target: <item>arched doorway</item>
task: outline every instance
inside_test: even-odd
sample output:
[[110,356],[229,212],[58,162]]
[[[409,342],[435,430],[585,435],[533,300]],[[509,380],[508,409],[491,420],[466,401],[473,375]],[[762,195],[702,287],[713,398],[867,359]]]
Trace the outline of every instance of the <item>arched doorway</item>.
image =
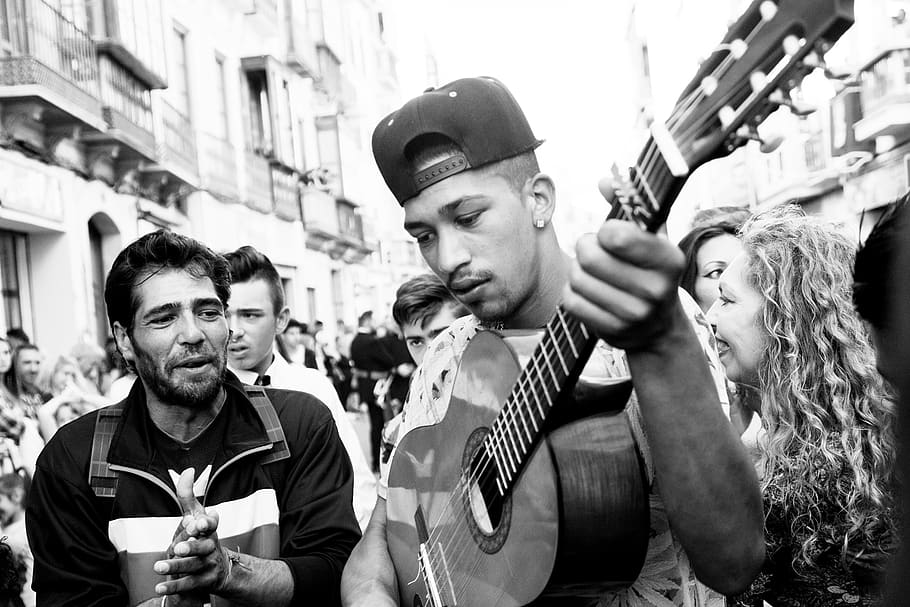
[[103,345],[109,334],[109,330],[104,299],[104,286],[108,270],[121,247],[121,238],[119,230],[111,218],[106,213],[97,213],[89,219],[87,224],[90,253],[92,289],[92,295],[96,324],[96,335],[99,345]]

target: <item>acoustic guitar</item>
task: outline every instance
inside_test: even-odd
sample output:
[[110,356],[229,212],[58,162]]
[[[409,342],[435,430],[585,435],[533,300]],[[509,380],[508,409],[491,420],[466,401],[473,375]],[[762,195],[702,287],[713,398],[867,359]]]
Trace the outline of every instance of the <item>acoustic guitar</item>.
[[[390,467],[387,503],[387,537],[402,606],[467,607],[588,604],[605,591],[633,583],[641,570],[648,544],[648,492],[640,458],[623,410],[633,386],[627,380],[596,389],[574,384],[597,340],[590,330],[559,308],[546,326],[540,344],[522,369],[510,347],[493,331],[481,331],[470,341],[459,366],[446,416],[436,425],[411,431],[399,443]],[[822,56],[853,21],[853,0],[765,0],[753,2],[706,60],[681,95],[668,121],[651,124],[651,137],[618,192],[609,217],[630,220],[651,231],[665,222],[670,206],[693,169],[757,138],[756,126],[782,105],[799,112],[790,92],[814,69],[824,68]]]

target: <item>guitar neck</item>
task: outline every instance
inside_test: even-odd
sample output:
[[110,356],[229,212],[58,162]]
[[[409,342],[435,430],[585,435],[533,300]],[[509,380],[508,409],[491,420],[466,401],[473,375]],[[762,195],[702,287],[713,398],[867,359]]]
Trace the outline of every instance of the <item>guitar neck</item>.
[[543,337],[519,377],[511,393],[485,439],[485,448],[495,462],[497,469],[496,486],[501,495],[505,495],[514,485],[529,455],[540,438],[547,418],[563,392],[574,384],[597,342],[597,337],[580,322],[559,307],[545,328]]
[[676,177],[671,172],[653,137],[649,137],[647,142],[637,160],[629,172],[628,187],[618,195],[618,200],[614,202],[607,219],[620,219],[633,222],[643,229],[653,232],[665,223],[672,203],[686,181],[686,177]]
[[[597,338],[580,322],[559,307],[546,326],[542,340],[525,366],[508,399],[485,439],[485,447],[497,467],[496,488],[502,496],[513,487],[529,455],[540,438],[547,419],[563,393],[572,387],[596,344]],[[648,142],[630,172],[631,180],[629,191],[615,203],[608,217],[632,221],[644,229],[655,232],[666,220],[670,205],[686,180],[672,175],[652,137]]]

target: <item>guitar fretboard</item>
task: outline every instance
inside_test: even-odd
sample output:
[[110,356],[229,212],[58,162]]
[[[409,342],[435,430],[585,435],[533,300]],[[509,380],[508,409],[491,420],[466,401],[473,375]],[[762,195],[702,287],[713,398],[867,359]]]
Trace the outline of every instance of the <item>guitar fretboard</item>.
[[577,377],[591,352],[597,339],[584,325],[559,307],[545,328],[543,338],[520,375],[512,391],[485,439],[484,447],[497,467],[496,483],[499,494],[504,496],[513,486],[527,459],[540,437],[547,417],[570,378]]

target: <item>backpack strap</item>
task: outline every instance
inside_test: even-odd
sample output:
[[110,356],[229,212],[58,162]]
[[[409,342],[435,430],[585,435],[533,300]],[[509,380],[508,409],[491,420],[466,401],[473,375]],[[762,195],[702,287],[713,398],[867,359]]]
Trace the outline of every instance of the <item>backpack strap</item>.
[[[89,484],[97,497],[115,497],[117,490],[119,478],[117,471],[111,470],[107,459],[112,439],[119,425],[124,409],[122,402],[99,410],[97,415],[93,438],[89,471]],[[285,435],[276,411],[265,390],[260,387],[244,385],[244,390],[263,424],[272,448],[261,460],[262,465],[289,458],[290,454]]]
[[100,409],[97,415],[93,437],[89,470],[89,484],[97,497],[115,497],[118,484],[118,473],[110,469],[107,459],[112,439],[120,422],[125,405],[121,402],[114,405]]
[[243,388],[247,396],[253,405],[261,420],[266,431],[268,439],[272,442],[272,448],[261,461],[262,465],[289,458],[290,454],[285,435],[276,411],[265,390],[259,386],[253,386],[244,384]]

